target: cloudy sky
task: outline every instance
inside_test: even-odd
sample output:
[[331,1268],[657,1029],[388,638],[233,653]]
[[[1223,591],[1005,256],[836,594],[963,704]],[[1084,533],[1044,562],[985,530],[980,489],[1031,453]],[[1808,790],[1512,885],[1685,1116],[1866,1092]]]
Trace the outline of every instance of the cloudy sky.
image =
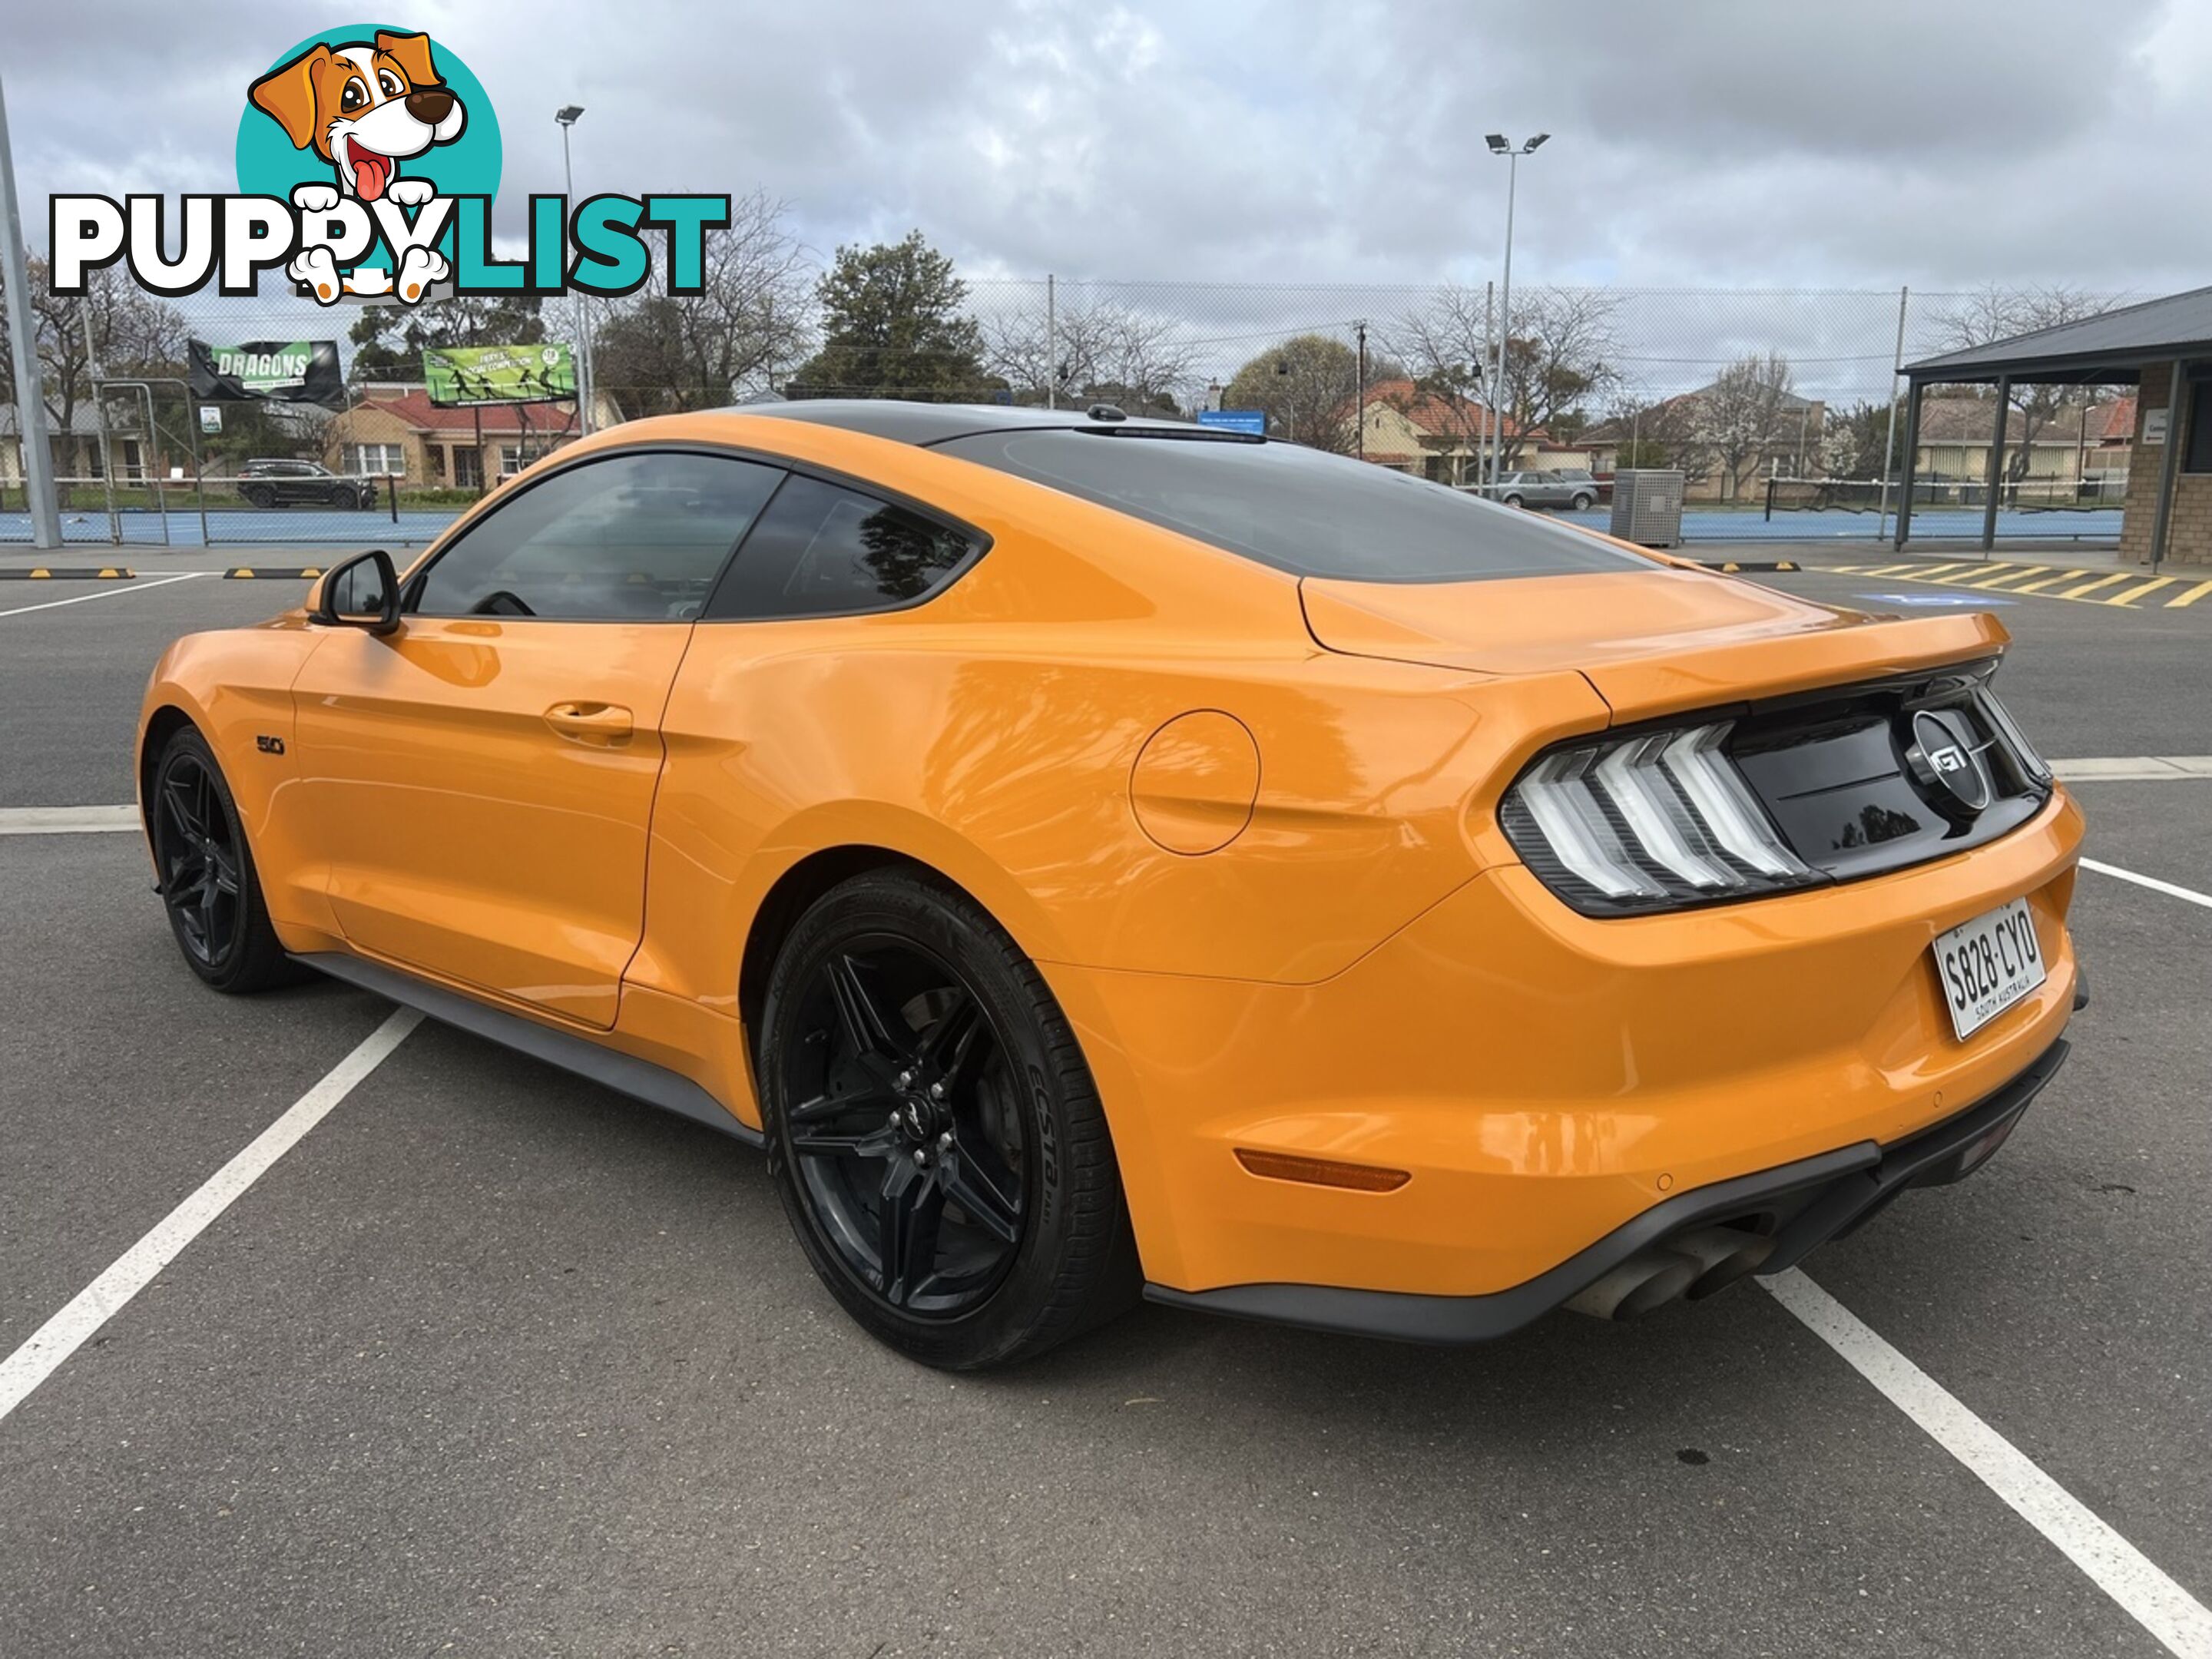
[[[1993,280],[2155,292],[2204,283],[2212,269],[2212,201],[2202,155],[2203,113],[2212,98],[2212,6],[2047,0],[1639,3],[1501,9],[1451,0],[817,0],[658,6],[648,0],[535,0],[529,5],[418,5],[383,21],[425,30],[469,63],[496,102],[507,149],[503,204],[560,185],[555,106],[579,100],[578,191],[766,191],[787,201],[801,237],[819,250],[920,227],[973,274],[1425,283],[1495,273],[1506,167],[1483,150],[1487,131],[1553,135],[1522,171],[1516,277],[1649,286],[1966,287]],[[347,14],[309,6],[112,0],[65,6],[9,0],[3,76],[30,240],[42,243],[50,191],[227,190],[244,88],[293,39]]]

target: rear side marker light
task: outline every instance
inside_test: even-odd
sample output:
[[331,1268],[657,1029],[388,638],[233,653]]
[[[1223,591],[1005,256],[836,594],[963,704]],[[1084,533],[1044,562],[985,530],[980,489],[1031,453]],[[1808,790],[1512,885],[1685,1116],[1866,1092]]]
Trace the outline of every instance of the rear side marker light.
[[1249,1172],[1265,1178],[1366,1192],[1391,1192],[1405,1185],[1411,1178],[1408,1171],[1352,1163],[1273,1153],[1240,1147],[1234,1150],[1237,1159]]

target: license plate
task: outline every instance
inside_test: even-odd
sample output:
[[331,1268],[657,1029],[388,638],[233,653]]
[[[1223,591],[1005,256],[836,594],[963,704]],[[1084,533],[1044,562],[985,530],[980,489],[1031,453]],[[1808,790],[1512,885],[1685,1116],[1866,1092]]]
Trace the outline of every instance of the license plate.
[[1958,1038],[1964,1039],[2045,982],[2046,972],[2030,903],[2023,897],[1939,935],[1932,945],[1939,981]]

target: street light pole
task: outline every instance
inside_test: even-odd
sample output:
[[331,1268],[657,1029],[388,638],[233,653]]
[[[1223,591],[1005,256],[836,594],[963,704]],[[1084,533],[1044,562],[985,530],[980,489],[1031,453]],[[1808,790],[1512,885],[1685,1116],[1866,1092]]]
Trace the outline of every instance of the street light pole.
[[[578,291],[571,295],[577,343],[578,430],[587,436],[592,429],[592,397],[595,387],[589,324],[583,293]],[[562,133],[565,201],[568,212],[574,213],[573,173],[570,158],[569,131],[583,112],[581,106],[569,105],[557,111],[555,118]]]
[[0,288],[3,286],[15,392],[15,425],[33,545],[42,549],[58,549],[62,544],[51,450],[47,441],[42,380],[33,337],[34,319],[28,284],[3,95],[0,95]]
[[[1505,395],[1505,375],[1510,331],[1510,277],[1515,205],[1517,181],[1517,160],[1522,155],[1531,154],[1548,140],[1549,134],[1538,133],[1516,149],[1502,134],[1492,133],[1486,137],[1490,151],[1509,158],[1509,192],[1500,299],[1500,319],[1495,362],[1495,392],[1501,399]],[[1494,499],[1502,477],[1503,428],[1501,415],[1492,459],[1492,494]]]

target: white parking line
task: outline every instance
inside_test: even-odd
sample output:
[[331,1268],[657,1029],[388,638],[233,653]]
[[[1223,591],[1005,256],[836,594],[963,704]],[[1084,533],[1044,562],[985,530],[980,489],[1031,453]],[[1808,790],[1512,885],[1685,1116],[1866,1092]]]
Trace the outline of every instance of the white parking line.
[[210,573],[193,571],[145,580],[105,587],[97,592],[1,611],[0,617],[12,617],[43,610],[113,598],[193,579]]
[[107,806],[75,807],[31,807],[0,809],[0,836],[70,834],[136,831],[142,828],[137,809],[131,805]]
[[332,1109],[393,1050],[422,1018],[415,1010],[397,1009],[333,1069],[0,1364],[0,1421],[9,1415],[85,1341],[159,1274],[183,1249]]
[[2163,781],[2182,779],[2212,781],[2212,757],[2196,756],[2144,757],[2084,758],[2051,761],[2052,769],[2063,781],[2072,782],[2115,781]]
[[1958,1400],[1802,1273],[1794,1269],[1759,1282],[1780,1303],[2063,1553],[2179,1659],[2212,1659],[2212,1613]]
[[2154,878],[2143,875],[2087,858],[2083,858],[2079,861],[2081,867],[2151,890],[2204,908],[2212,908],[2212,896]]

